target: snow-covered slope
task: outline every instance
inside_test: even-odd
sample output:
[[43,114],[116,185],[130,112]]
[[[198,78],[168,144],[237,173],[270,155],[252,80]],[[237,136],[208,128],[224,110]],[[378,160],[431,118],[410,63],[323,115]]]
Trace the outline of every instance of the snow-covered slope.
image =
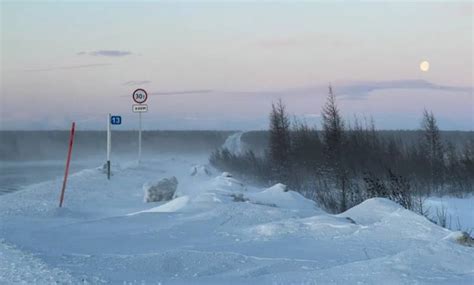
[[[177,156],[146,160],[140,165],[128,163],[115,170],[110,182],[99,169],[85,170],[70,176],[64,209],[57,209],[58,197],[61,184],[59,180],[33,185],[29,189],[0,197],[0,285],[21,282],[32,284],[49,284],[54,280],[61,284],[96,283],[124,284],[254,284],[472,284],[474,276],[474,249],[460,245],[453,241],[453,233],[437,226],[420,216],[384,199],[371,199],[339,215],[330,215],[318,208],[315,203],[279,185],[265,189],[254,187],[225,174],[213,175],[190,175],[189,169],[196,165],[206,165],[207,157],[181,157]],[[143,183],[175,175],[179,181],[176,199],[171,201],[156,203],[143,203]]]

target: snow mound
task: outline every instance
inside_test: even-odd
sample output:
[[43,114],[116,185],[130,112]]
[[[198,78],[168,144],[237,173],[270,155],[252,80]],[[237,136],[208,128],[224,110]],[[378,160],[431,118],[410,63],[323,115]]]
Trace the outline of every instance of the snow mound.
[[352,223],[348,220],[341,217],[326,215],[321,210],[316,216],[312,216],[305,218],[297,218],[285,219],[280,221],[260,224],[252,226],[245,230],[245,232],[252,240],[278,240],[283,238],[310,237],[315,238],[315,239],[330,233],[336,236],[353,233],[359,226]]
[[183,196],[172,200],[164,204],[147,210],[141,211],[134,213],[128,215],[130,216],[135,215],[143,213],[162,213],[177,212],[181,210],[187,206],[190,200],[188,196]]
[[316,204],[312,201],[303,197],[302,195],[296,192],[288,190],[286,185],[279,183],[273,186],[266,189],[260,192],[254,193],[249,193],[245,195],[250,201],[254,203],[267,205],[281,208],[294,209],[317,209]]
[[224,172],[219,176],[218,176],[213,179],[211,184],[210,189],[214,189],[220,192],[224,191],[225,192],[239,192],[246,191],[246,189],[245,184],[238,180],[232,177],[232,175],[226,172]]
[[281,183],[278,183],[273,186],[270,187],[263,191],[272,192],[288,192],[287,186],[286,185]]
[[182,211],[191,212],[207,211],[214,208],[218,204],[222,203],[224,201],[230,202],[232,196],[236,193],[243,193],[246,189],[245,184],[234,178],[229,173],[223,173],[223,174],[212,179],[206,178],[208,179],[202,181],[198,180],[190,184],[185,191],[176,192],[175,196],[181,196],[178,198],[174,199],[169,202],[153,208],[131,214],[132,215],[140,213],[153,212],[184,212]]
[[358,224],[364,225],[368,225],[376,223],[381,221],[388,216],[394,212],[406,210],[402,206],[388,199],[384,198],[371,198],[338,215],[342,217],[348,217],[355,221]]

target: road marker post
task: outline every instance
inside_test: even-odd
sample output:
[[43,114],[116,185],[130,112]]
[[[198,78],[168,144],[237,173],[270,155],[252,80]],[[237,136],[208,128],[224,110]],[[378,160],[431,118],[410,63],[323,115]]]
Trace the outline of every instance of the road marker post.
[[110,166],[111,168],[110,162],[111,144],[111,115],[109,112],[107,120],[107,179],[110,180],[110,170],[111,172]]
[[142,114],[140,111],[139,116],[139,136],[138,141],[139,139],[138,154],[138,162],[139,164],[141,160],[142,146]]
[[147,100],[148,96],[147,92],[143,89],[140,89],[140,88],[135,90],[132,94],[132,98],[135,103],[138,103],[133,105],[132,106],[132,111],[136,113],[139,113],[139,121],[138,142],[138,162],[139,164],[141,160],[142,146],[142,113],[147,112],[148,110],[148,106],[144,104]]
[[121,116],[114,115],[112,116],[109,112],[107,122],[107,171],[107,179],[110,180],[111,172],[111,164],[110,160],[111,148],[111,125],[120,125],[122,122]]
[[69,146],[66,164],[65,173],[62,188],[61,192],[60,199],[59,207],[62,207],[67,181],[70,163],[73,145],[74,140],[75,128],[75,122],[73,122],[72,125],[70,135]]

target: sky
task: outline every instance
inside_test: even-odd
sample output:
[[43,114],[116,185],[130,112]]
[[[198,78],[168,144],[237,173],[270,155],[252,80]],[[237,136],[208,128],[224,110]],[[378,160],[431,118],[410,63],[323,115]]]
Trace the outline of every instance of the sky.
[[[67,129],[74,120],[79,129],[105,130],[108,114],[121,115],[123,124],[114,128],[126,130],[138,128],[138,115],[132,112],[132,92],[137,88],[144,88],[149,95],[147,103],[149,111],[143,115],[144,129],[236,129],[247,130],[267,128],[271,104],[281,98],[291,115],[320,127],[320,114],[327,95],[327,85],[332,84],[343,116],[347,119],[373,117],[378,129],[418,129],[424,108],[433,111],[441,128],[449,130],[473,130],[474,123],[473,70],[473,2],[467,2],[275,2],[106,2],[58,1],[51,2],[1,1],[0,130],[22,130]],[[429,71],[421,71],[419,65],[424,59],[430,63]]]

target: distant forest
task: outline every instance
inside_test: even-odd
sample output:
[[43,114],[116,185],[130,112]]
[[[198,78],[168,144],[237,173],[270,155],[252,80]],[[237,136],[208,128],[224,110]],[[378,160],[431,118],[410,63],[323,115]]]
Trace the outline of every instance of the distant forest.
[[[269,130],[260,130],[258,131],[249,131],[242,134],[242,139],[247,149],[252,150],[257,155],[263,155],[268,148],[270,134]],[[420,129],[416,130],[380,130],[376,129],[375,131],[380,138],[384,140],[388,140],[393,139],[397,140],[402,144],[408,147],[414,144],[417,144],[420,138],[423,134],[423,130]],[[440,130],[440,134],[443,140],[447,144],[451,144],[457,151],[461,151],[469,140],[474,139],[474,131]],[[321,136],[323,130],[312,128],[316,135]]]
[[[13,161],[24,160],[44,160],[65,159],[69,140],[69,131],[57,130],[59,131],[0,131],[0,160],[9,160]],[[227,137],[234,132],[231,131],[143,131],[143,154],[170,153],[208,153],[222,145]],[[102,131],[76,131],[73,153],[73,159],[85,159],[88,157],[104,156],[105,161],[106,145],[106,130]],[[138,146],[137,131],[119,131],[117,130],[112,132],[112,153],[119,155],[136,154]]]
[[386,197],[406,207],[424,213],[422,197],[428,195],[453,195],[460,196],[474,192],[474,132],[440,132],[434,113],[426,110],[420,114],[420,129],[416,131],[377,131],[373,119],[356,118],[352,121],[343,120],[332,89],[330,86],[327,101],[321,110],[322,128],[319,130],[303,121],[291,118],[282,100],[272,105],[269,117],[269,131],[249,133],[242,138],[250,147],[244,154],[235,154],[226,149],[219,149],[211,154],[210,163],[219,169],[231,172],[264,185],[280,182],[314,200],[331,212],[342,212],[370,197]]

